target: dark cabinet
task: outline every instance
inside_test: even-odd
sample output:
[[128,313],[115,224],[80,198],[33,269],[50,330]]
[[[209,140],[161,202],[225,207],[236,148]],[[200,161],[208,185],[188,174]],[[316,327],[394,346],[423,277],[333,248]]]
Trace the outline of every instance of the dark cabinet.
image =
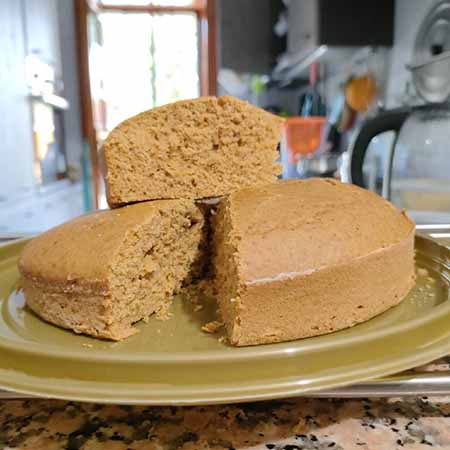
[[394,33],[394,0],[363,1],[359,0],[292,0],[288,7],[288,36],[287,49],[289,53],[296,53],[307,48],[317,47],[321,45],[347,47],[358,46],[392,46]]
[[285,40],[278,37],[273,33],[273,28],[283,7],[282,0],[217,0],[218,31],[218,66],[239,72],[258,73],[269,73],[276,61],[277,55],[285,50]]

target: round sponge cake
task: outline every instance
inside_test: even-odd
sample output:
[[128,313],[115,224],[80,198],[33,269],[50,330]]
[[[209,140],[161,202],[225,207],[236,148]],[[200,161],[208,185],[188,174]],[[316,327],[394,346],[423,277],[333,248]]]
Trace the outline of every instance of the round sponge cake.
[[366,190],[330,179],[285,180],[265,187],[245,189],[229,195],[219,207],[215,222],[215,267],[220,310],[227,328],[231,343],[238,345],[251,345],[284,341],[323,334],[342,329],[370,319],[400,302],[414,284],[414,224],[407,216],[381,197]]

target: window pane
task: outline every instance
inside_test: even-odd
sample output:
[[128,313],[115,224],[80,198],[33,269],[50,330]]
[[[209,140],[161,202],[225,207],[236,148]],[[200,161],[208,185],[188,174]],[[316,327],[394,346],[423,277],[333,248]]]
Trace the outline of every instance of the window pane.
[[99,2],[100,4],[105,6],[112,5],[116,6],[117,5],[132,5],[130,6],[136,5],[140,6],[144,5],[148,5],[152,2],[149,0],[104,0]]
[[139,5],[137,6],[147,5],[151,4],[161,6],[192,6],[197,1],[193,0],[104,0],[99,2],[104,6],[113,5],[121,5],[134,6]]
[[[195,14],[188,13],[156,14],[151,17],[154,31],[155,45],[154,59],[155,63],[155,105],[157,106],[178,100],[197,97],[199,93],[199,73],[197,23],[197,18]],[[177,30],[175,38],[173,30]]]
[[151,17],[147,14],[104,13],[99,16],[101,23],[103,44],[101,48],[101,62],[96,66],[102,72],[100,76],[103,86],[103,96],[106,107],[106,129],[110,130],[124,119],[152,107],[152,89],[150,73],[150,53]]
[[152,3],[150,4],[161,6],[192,6],[195,1],[189,0],[154,0],[150,2]]
[[99,17],[102,27],[102,46],[98,63],[90,69],[102,72],[99,76],[98,72],[90,75],[95,79],[100,78],[103,92],[101,96],[104,100],[106,117],[106,130],[110,130],[123,120],[144,110],[177,100],[199,96],[198,51],[197,18],[194,13],[153,14],[141,13],[115,13],[101,13]]

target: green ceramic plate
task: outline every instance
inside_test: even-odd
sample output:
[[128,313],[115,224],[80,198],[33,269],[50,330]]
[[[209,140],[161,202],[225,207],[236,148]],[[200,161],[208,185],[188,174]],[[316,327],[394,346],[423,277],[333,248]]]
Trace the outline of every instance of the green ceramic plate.
[[297,395],[384,376],[423,364],[450,352],[450,303],[449,299],[450,251],[434,241],[418,236],[416,240],[418,275],[417,285],[400,305],[365,323],[346,330],[323,336],[279,344],[242,348],[231,348],[220,342],[217,336],[203,333],[199,327],[214,318],[215,305],[210,304],[198,312],[193,311],[189,301],[176,298],[172,318],[164,323],[155,319],[139,325],[140,333],[121,343],[112,343],[74,334],[45,323],[24,308],[24,297],[15,291],[17,276],[16,261],[24,241],[0,247],[0,387],[25,393],[74,400],[137,404],[200,404],[269,399]]

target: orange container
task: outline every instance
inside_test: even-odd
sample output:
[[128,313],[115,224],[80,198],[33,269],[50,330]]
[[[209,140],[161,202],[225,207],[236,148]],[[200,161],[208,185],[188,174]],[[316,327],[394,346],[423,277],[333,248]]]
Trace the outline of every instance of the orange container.
[[326,124],[326,117],[292,117],[285,120],[284,127],[286,149],[285,149],[288,156],[288,160],[290,164],[296,163],[302,156],[310,155],[318,149],[321,143],[323,130]]

